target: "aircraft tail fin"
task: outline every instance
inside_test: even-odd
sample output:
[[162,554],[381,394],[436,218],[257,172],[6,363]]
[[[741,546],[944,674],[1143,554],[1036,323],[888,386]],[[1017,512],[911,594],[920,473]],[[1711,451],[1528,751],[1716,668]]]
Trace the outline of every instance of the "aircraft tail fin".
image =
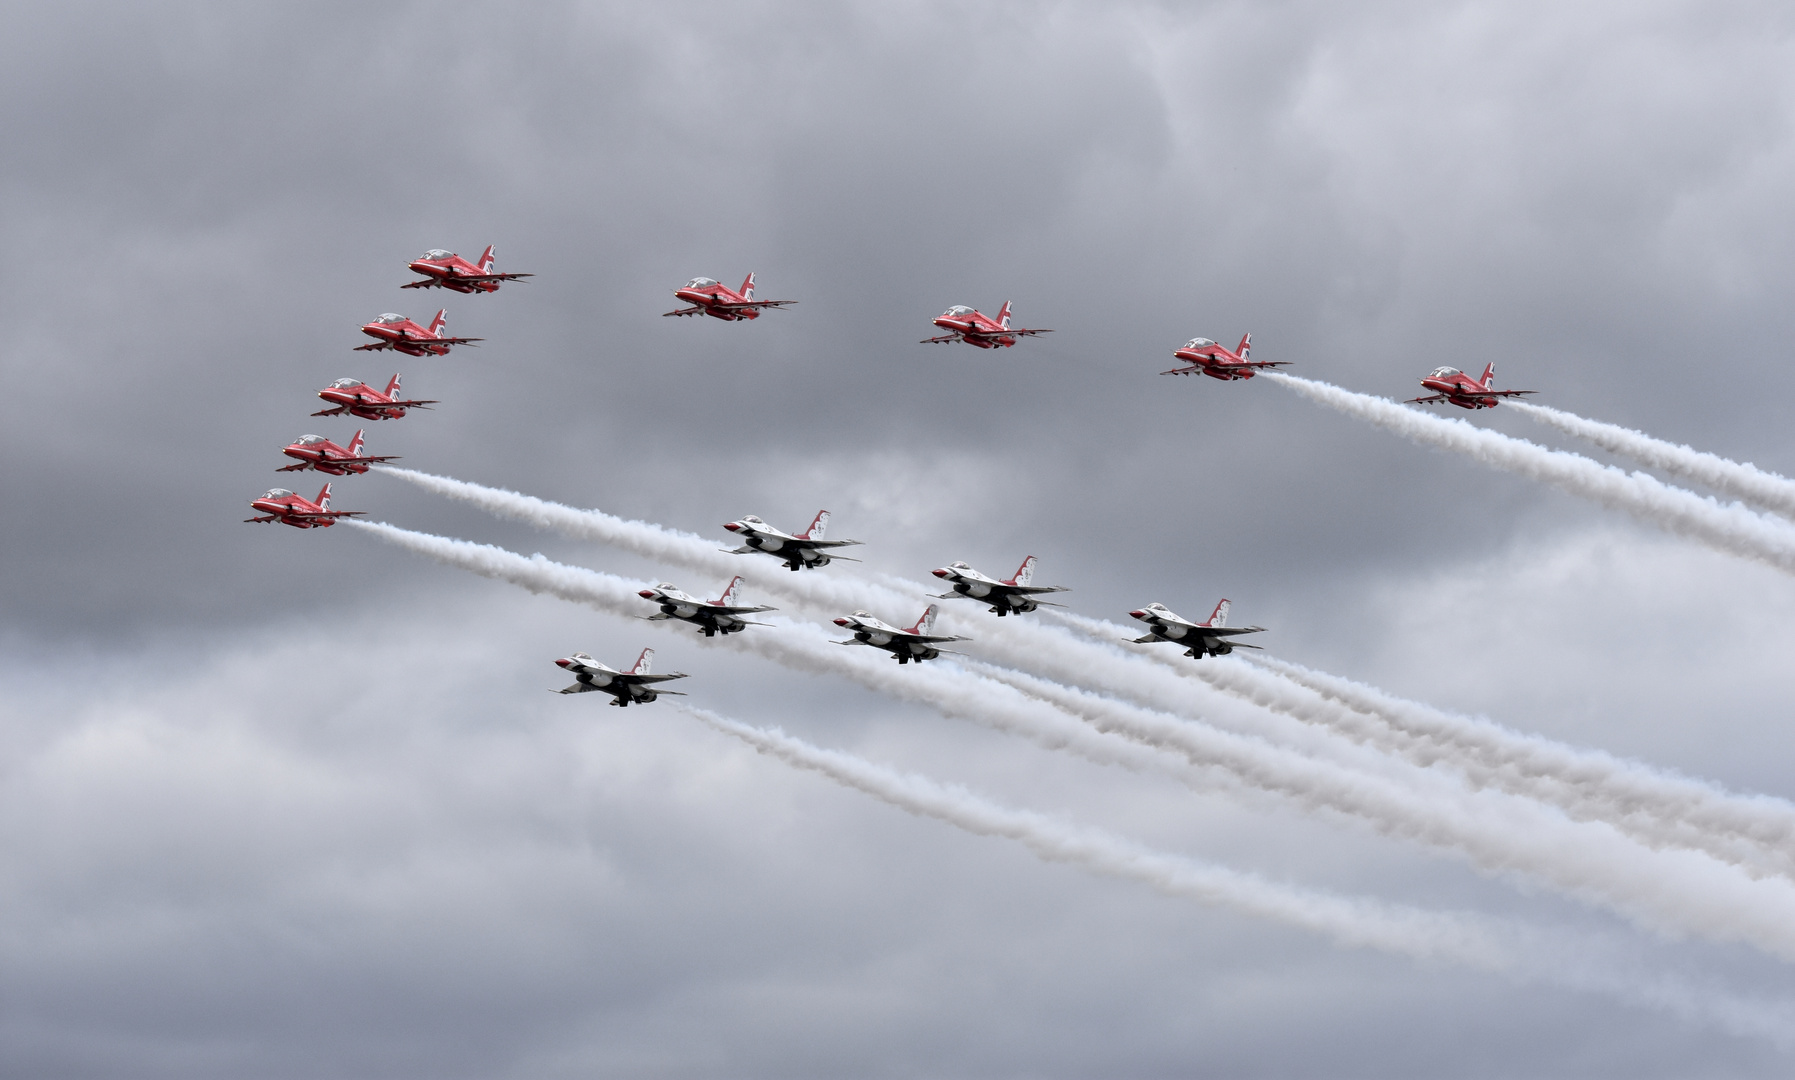
[[915,625],[907,631],[911,633],[925,635],[932,635],[939,609],[938,605],[930,604]]
[[644,648],[629,673],[640,675],[647,675],[651,673],[654,652],[653,648]]
[[1487,389],[1493,385],[1493,377],[1494,367],[1493,362],[1487,365],[1480,382],[1481,386]]
[[1231,606],[1231,602],[1224,598],[1217,605],[1210,618],[1204,625],[1212,627],[1226,627]]
[[401,374],[395,373],[389,382],[386,388],[385,393],[388,397],[397,399],[400,393],[401,383]]
[[1250,331],[1244,335],[1239,344],[1236,351],[1238,358],[1243,361],[1248,359],[1251,346],[1250,337],[1251,339]]
[[1035,556],[1029,555],[1024,560],[1013,577],[1008,583],[1020,586],[1030,585],[1037,560]]
[[494,261],[494,246],[488,244],[477,265],[480,272],[484,274],[491,272]]
[[1006,300],[1003,304],[998,315],[997,321],[1000,327],[1008,329],[1011,315],[1011,302]]
[[446,325],[446,309],[440,309],[433,319],[428,329],[432,335],[441,335]]
[[720,606],[735,606],[738,601],[742,577],[738,574],[730,582],[716,602]]
[[755,277],[753,272],[750,272],[745,279],[739,293],[745,299],[752,299],[755,286]]
[[327,482],[324,485],[316,499],[314,500],[321,510],[329,510],[331,495],[331,484]]
[[822,509],[816,516],[810,526],[804,533],[800,534],[798,538],[812,540],[823,540],[825,536],[831,512]]
[[364,444],[365,429],[359,429],[349,443],[346,449],[350,456],[361,456],[362,449]]

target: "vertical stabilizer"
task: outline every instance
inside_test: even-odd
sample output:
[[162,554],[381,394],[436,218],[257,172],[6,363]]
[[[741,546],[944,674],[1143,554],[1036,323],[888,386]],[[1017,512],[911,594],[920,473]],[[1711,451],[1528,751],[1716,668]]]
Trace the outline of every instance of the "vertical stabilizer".
[[1034,570],[1037,560],[1032,554],[1025,558],[1013,577],[1008,583],[1019,586],[1027,586],[1031,583]]
[[999,326],[1008,330],[1011,316],[1011,302],[1006,300],[1003,304],[1000,310],[997,321]]
[[750,272],[745,279],[739,293],[744,299],[752,299],[755,286],[755,277],[753,272]]
[[1231,606],[1231,602],[1224,598],[1218,604],[1212,613],[1211,618],[1203,625],[1214,627],[1226,627]]
[[491,273],[494,262],[494,246],[488,244],[477,265],[480,272],[484,274]]
[[352,457],[357,457],[361,456],[364,441],[365,429],[359,429],[351,440],[346,448],[348,454]]
[[436,336],[440,336],[446,325],[446,309],[440,309],[433,319],[428,329],[429,333]]
[[327,482],[323,487],[315,500],[316,505],[322,510],[328,511],[331,497],[331,484]]
[[396,399],[399,397],[401,386],[401,374],[395,373],[389,382],[384,393],[390,398]]
[[1480,382],[1481,386],[1486,389],[1493,387],[1493,375],[1494,367],[1493,362],[1487,365]]
[[630,670],[629,674],[646,675],[651,673],[654,652],[653,648],[644,648],[634,666]]
[[937,604],[930,604],[919,620],[908,632],[925,636],[932,635],[939,608]]
[[799,535],[799,539],[820,540],[824,539],[830,516],[829,511],[823,510],[818,513],[809,527],[805,532]]
[[1237,347],[1236,353],[1239,359],[1243,361],[1248,359],[1250,352],[1251,345],[1250,338],[1250,331],[1244,335]]
[[720,606],[737,606],[742,577],[738,575],[732,579],[716,602]]

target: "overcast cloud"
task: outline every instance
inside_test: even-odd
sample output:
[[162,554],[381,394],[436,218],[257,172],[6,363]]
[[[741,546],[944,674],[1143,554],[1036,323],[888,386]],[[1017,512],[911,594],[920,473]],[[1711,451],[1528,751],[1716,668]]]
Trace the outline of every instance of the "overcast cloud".
[[[617,664],[651,644],[700,706],[1176,853],[1315,889],[1535,926],[1691,986],[1778,1006],[1795,998],[1795,970],[1746,944],[1667,938],[1577,899],[1216,776],[1208,787],[1087,762],[673,629],[609,616],[430,562],[357,530],[243,529],[249,498],[278,482],[279,447],[308,431],[347,441],[353,422],[307,416],[330,379],[390,377],[439,408],[368,427],[368,450],[417,468],[726,539],[721,523],[751,512],[795,528],[824,506],[867,562],[816,573],[920,575],[955,558],[1005,575],[1029,552],[1078,613],[1114,620],[1154,599],[1199,617],[1224,594],[1275,655],[1445,707],[1766,795],[1795,797],[1790,701],[1795,581],[1532,482],[1409,443],[1271,383],[1158,378],[1187,337],[1240,338],[1298,375],[1400,400],[1432,366],[1497,367],[1498,385],[1539,389],[1538,402],[1791,474],[1795,260],[1795,18],[1783,4],[573,4],[93,5],[0,6],[0,367],[13,394],[0,451],[0,1071],[19,1076],[1787,1076],[1787,1048],[1601,994],[1387,955],[1052,863],[788,769],[661,705],[613,713],[588,697],[549,697],[574,649]],[[710,595],[720,586],[369,475],[337,482],[337,508]],[[491,242],[503,269],[537,274],[490,297],[399,290],[409,258],[439,245],[472,257]],[[1009,301],[1019,323],[1056,331],[999,353],[916,344],[945,306]],[[438,360],[352,352],[359,325],[384,310],[429,317],[485,342]],[[760,296],[801,301],[750,324],[660,318],[692,275],[736,282],[754,270]],[[1501,408],[1472,423],[1610,460]],[[750,602],[765,601],[777,564],[743,558]],[[970,603],[943,616],[975,639],[994,620]]]

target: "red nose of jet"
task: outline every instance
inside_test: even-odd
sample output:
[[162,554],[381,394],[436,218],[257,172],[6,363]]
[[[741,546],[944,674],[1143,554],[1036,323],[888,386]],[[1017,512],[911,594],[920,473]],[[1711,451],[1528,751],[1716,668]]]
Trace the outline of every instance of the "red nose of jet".
[[936,569],[931,571],[931,574],[939,578],[947,578],[949,575],[949,571],[942,569]]
[[837,625],[845,627],[851,625],[851,620],[845,617],[833,619],[833,622]]
[[647,599],[653,599],[655,595],[654,591],[646,589],[638,591],[638,595]]
[[1129,612],[1130,616],[1138,620],[1143,620],[1149,617],[1144,610],[1135,610]]
[[742,527],[740,523],[734,522],[724,524],[724,528],[729,531],[734,532],[740,531]]
[[556,665],[566,669],[571,666],[572,660],[565,658],[555,660]]

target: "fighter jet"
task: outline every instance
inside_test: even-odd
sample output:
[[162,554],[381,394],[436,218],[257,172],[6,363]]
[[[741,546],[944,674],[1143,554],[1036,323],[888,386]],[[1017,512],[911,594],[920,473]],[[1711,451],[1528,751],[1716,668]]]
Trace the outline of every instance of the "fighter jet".
[[535,275],[528,273],[493,273],[494,247],[489,244],[477,264],[470,263],[456,254],[442,249],[431,249],[407,265],[409,269],[424,276],[421,280],[410,282],[400,287],[410,289],[441,287],[464,294],[497,292],[502,282],[529,278]]
[[1438,367],[1420,381],[1423,387],[1437,392],[1431,395],[1410,399],[1404,403],[1428,403],[1447,402],[1459,407],[1472,410],[1495,407],[1502,397],[1518,396],[1536,393],[1530,390],[1496,390],[1492,389],[1493,375],[1493,362],[1486,367],[1481,379],[1475,380],[1458,369],[1450,367]]
[[777,610],[767,606],[738,606],[737,601],[742,578],[738,574],[729,584],[717,601],[705,601],[685,593],[670,583],[662,582],[652,588],[640,590],[639,595],[660,605],[660,613],[643,617],[651,621],[677,619],[699,626],[705,637],[712,637],[719,633],[726,635],[743,630],[748,625],[768,625],[741,618],[746,614]]
[[1231,352],[1213,340],[1200,337],[1192,339],[1174,353],[1175,358],[1186,362],[1187,366],[1166,371],[1161,374],[1188,374],[1199,373],[1223,381],[1251,379],[1257,369],[1286,366],[1289,362],[1275,361],[1254,361],[1249,359],[1251,345],[1249,333],[1244,335],[1235,351]]
[[682,673],[650,675],[654,652],[652,648],[645,648],[629,672],[619,672],[583,653],[556,660],[555,664],[575,674],[576,683],[557,692],[561,694],[575,694],[599,690],[613,697],[612,705],[625,707],[632,703],[649,703],[664,693],[685,696],[682,692],[650,689],[652,684],[688,677]]
[[276,471],[293,471],[312,470],[334,475],[365,474],[371,465],[399,459],[397,455],[371,456],[362,454],[365,430],[358,430],[346,448],[339,446],[330,440],[314,434],[305,435],[282,450],[284,455],[297,459],[297,463],[283,467]]
[[739,291],[732,291],[715,280],[703,277],[694,278],[683,287],[675,291],[675,296],[693,306],[664,313],[667,317],[698,315],[702,314],[726,321],[752,320],[758,318],[761,309],[778,308],[797,303],[789,300],[768,301],[754,299],[754,273],[749,273]]
[[1053,331],[1042,329],[1014,328],[1010,326],[1011,302],[1005,301],[995,320],[968,306],[956,304],[932,321],[934,325],[950,332],[944,335],[925,339],[920,343],[949,343],[959,341],[984,349],[1014,347],[1018,337],[1036,335]]
[[413,356],[447,355],[454,345],[470,344],[484,339],[478,338],[445,336],[442,332],[446,323],[446,309],[440,309],[426,329],[401,314],[385,313],[361,327],[363,333],[377,340],[373,343],[355,347],[356,351],[396,350]]
[[737,554],[759,551],[781,559],[793,572],[808,567],[823,567],[835,559],[858,561],[845,556],[825,554],[823,550],[862,544],[857,540],[825,540],[824,536],[830,515],[827,509],[819,512],[807,530],[794,536],[774,528],[756,516],[750,515],[722,526],[727,530],[740,535],[744,541],[744,547],[724,550]]
[[351,378],[338,379],[319,392],[318,396],[335,407],[310,414],[314,416],[333,416],[347,413],[369,421],[403,417],[409,408],[426,408],[439,402],[435,400],[402,400],[398,398],[401,376],[395,373],[384,393],[357,379]]
[[1033,598],[1042,594],[1070,591],[1064,587],[1030,585],[1037,558],[1031,554],[1023,562],[1011,579],[1000,580],[987,577],[964,562],[955,562],[946,567],[930,571],[933,575],[951,583],[951,592],[937,595],[939,599],[970,598],[991,604],[990,611],[1002,618],[1012,612],[1020,614],[1036,610],[1039,605],[1062,606]]
[[933,629],[939,606],[931,603],[916,624],[906,629],[893,628],[865,611],[856,611],[850,616],[833,619],[835,624],[850,630],[854,636],[848,641],[836,642],[843,645],[864,644],[893,653],[899,664],[906,664],[913,660],[920,662],[936,658],[942,653],[935,645],[972,639],[963,637],[933,635]]
[[1221,599],[1208,620],[1200,624],[1191,622],[1170,611],[1163,604],[1155,603],[1129,613],[1134,618],[1148,624],[1150,632],[1143,637],[1132,639],[1132,643],[1170,642],[1188,647],[1185,655],[1199,659],[1206,655],[1226,655],[1236,647],[1255,648],[1261,647],[1227,640],[1230,636],[1263,631],[1267,628],[1255,626],[1228,628],[1226,624],[1231,604],[1229,600]]
[[265,523],[276,521],[301,529],[331,527],[339,517],[362,516],[365,512],[330,511],[331,484],[326,482],[315,501],[309,501],[289,490],[278,488],[270,489],[251,503],[252,508],[262,512],[261,516],[244,519],[246,523]]

